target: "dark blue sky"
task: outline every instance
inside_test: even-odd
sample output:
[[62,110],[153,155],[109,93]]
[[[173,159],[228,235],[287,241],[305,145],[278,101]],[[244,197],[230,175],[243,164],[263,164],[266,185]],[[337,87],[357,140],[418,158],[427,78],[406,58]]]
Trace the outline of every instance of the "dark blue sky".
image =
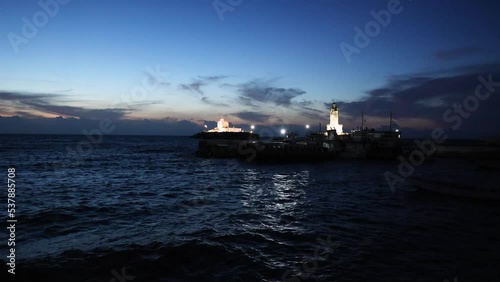
[[[147,119],[165,123],[164,132],[184,134],[183,128],[195,131],[205,123],[224,115],[235,124],[315,124],[328,122],[328,105],[333,101],[339,102],[343,127],[352,128],[359,124],[361,110],[367,111],[368,126],[376,127],[386,122],[390,111],[396,112],[397,122],[404,129],[427,131],[439,126],[450,127],[454,122],[443,120],[443,114],[455,103],[461,103],[469,95],[474,94],[478,75],[492,75],[492,81],[500,81],[500,22],[497,1],[386,1],[231,0],[173,0],[113,1],[53,0],[29,1],[5,0],[0,3],[0,34],[4,35],[0,43],[0,127],[0,133],[16,125],[10,116],[18,116],[26,121],[25,130],[30,131],[30,121],[59,116],[84,120],[97,120],[108,117],[125,125],[127,121]],[[496,114],[489,107],[498,107],[496,96],[491,96],[456,130],[480,135],[489,134],[487,114]],[[363,31],[381,10],[391,14],[391,19],[372,33],[366,46],[356,45],[356,26]],[[346,58],[341,46],[351,45],[357,51]],[[191,122],[191,126],[179,128],[178,121]],[[479,122],[485,128],[477,129]]]

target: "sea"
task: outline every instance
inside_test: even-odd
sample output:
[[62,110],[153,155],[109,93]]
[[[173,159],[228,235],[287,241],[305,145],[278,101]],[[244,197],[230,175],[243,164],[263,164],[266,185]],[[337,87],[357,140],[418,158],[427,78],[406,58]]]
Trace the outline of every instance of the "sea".
[[[253,281],[346,281],[386,281],[431,282],[500,281],[500,210],[498,201],[474,200],[412,189],[411,176],[404,177],[405,184],[393,191],[387,183],[386,172],[398,173],[399,161],[337,159],[315,163],[255,163],[230,159],[205,159],[196,157],[197,140],[186,137],[156,136],[94,136],[89,139],[82,135],[0,135],[0,163],[2,220],[0,238],[0,281]],[[497,182],[498,172],[479,170],[477,160],[437,158],[415,167],[414,175],[439,175],[472,183]],[[15,168],[15,213],[11,217],[7,211],[9,168]],[[15,219],[15,274],[9,273],[12,247],[7,244],[12,236],[9,220]]]

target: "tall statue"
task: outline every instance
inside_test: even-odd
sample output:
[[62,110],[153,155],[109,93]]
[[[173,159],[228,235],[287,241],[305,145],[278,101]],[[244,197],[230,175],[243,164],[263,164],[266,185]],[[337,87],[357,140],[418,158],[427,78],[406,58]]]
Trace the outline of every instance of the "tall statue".
[[343,131],[343,125],[341,124],[339,124],[339,113],[338,108],[336,105],[336,103],[333,103],[330,110],[330,122],[327,126],[327,130],[336,130],[337,134],[341,134]]

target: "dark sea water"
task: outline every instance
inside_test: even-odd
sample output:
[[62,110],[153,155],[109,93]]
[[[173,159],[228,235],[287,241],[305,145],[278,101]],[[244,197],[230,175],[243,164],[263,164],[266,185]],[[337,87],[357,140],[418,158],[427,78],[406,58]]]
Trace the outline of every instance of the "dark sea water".
[[[498,202],[470,200],[420,191],[390,190],[384,177],[384,171],[397,171],[398,162],[340,160],[318,163],[294,164],[256,164],[224,159],[201,159],[194,156],[198,140],[182,137],[106,136],[100,144],[84,147],[81,155],[75,149],[84,136],[4,135],[0,137],[0,164],[2,179],[1,201],[3,220],[0,236],[2,266],[1,281],[14,281],[4,264],[7,260],[7,167],[16,167],[16,279],[22,281],[360,281],[454,281],[500,281],[500,210]],[[424,175],[438,174],[471,182],[497,181],[495,172],[478,171],[475,162],[470,160],[437,159],[416,169]],[[69,154],[67,146],[76,151]]]

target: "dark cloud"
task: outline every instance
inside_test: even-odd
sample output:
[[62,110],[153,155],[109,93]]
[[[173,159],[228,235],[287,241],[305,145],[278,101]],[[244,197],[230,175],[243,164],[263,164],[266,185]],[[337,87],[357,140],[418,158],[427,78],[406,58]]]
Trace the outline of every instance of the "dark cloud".
[[[324,114],[325,113],[324,109],[320,109],[314,108],[313,107],[315,103],[312,101],[303,100],[303,101],[295,103],[300,112],[301,111],[309,112],[318,113]],[[330,107],[331,106],[328,106],[328,110]]]
[[[489,75],[492,75],[492,80],[500,83],[500,71],[488,72],[493,69],[500,70],[500,64],[493,65],[489,63],[487,71],[481,69],[480,65],[460,67],[455,69],[451,72],[447,70],[440,74],[431,75],[427,74],[418,74],[393,77],[388,80],[387,84],[382,87],[366,91],[367,96],[358,101],[350,102],[337,102],[344,120],[340,122],[346,123],[352,127],[357,124],[363,110],[369,116],[377,121],[387,119],[390,112],[396,112],[396,117],[406,120],[413,128],[420,127],[428,127],[433,125],[449,128],[451,124],[443,119],[443,115],[447,110],[452,109],[455,104],[462,104],[467,96],[474,96],[476,88],[481,82],[477,78],[481,76],[487,80]],[[487,134],[488,129],[497,131],[493,117],[499,117],[498,110],[500,103],[499,96],[492,94],[488,100],[480,102],[479,110],[471,113],[469,118],[465,118],[459,130],[464,134],[470,132]],[[330,107],[331,103],[325,103],[325,107]]]
[[271,116],[271,115],[259,113],[257,112],[245,111],[247,112],[242,112],[230,114],[237,117],[243,120],[251,122],[259,123],[263,123],[267,121],[268,121]]
[[252,101],[264,103],[271,103],[275,105],[282,106],[286,107],[291,105],[294,98],[307,93],[301,89],[295,88],[281,88],[269,86],[269,82],[256,80],[243,84],[239,85],[238,90],[240,94],[240,98],[244,101]]
[[46,99],[50,99],[58,97],[61,97],[61,95],[55,94],[34,94],[30,93],[18,92],[0,91],[0,100],[7,101],[18,101],[18,102],[31,100],[32,101],[42,101]]
[[450,60],[456,60],[475,54],[479,52],[480,50],[479,48],[471,47],[465,47],[461,48],[458,48],[446,50],[436,51],[438,52],[433,53],[433,57],[439,60],[445,61]]
[[44,112],[61,115],[83,118],[84,119],[101,119],[105,118],[114,119],[121,119],[131,111],[127,109],[88,109],[80,107],[64,106],[55,105],[39,104],[30,102],[25,104],[31,105],[35,109]]
[[249,106],[254,108],[258,108],[259,107],[255,104],[251,102],[253,101],[252,99],[240,96],[239,95],[238,100],[242,105]]
[[229,107],[229,105],[224,103],[212,101],[211,99],[205,96],[201,98],[202,99],[200,100],[206,104],[219,107]]
[[227,76],[197,76],[199,77],[192,82],[193,83],[187,84],[181,84],[179,85],[180,89],[189,91],[194,92],[200,95],[201,97],[201,101],[206,104],[209,105],[219,107],[229,107],[229,105],[221,102],[213,101],[211,98],[207,97],[202,89],[203,86],[209,85],[209,84],[225,78]]
[[[0,101],[11,104],[13,109],[18,108],[25,108],[51,114],[69,116],[87,119],[100,119],[104,118],[117,119],[123,118],[124,115],[131,111],[127,109],[89,109],[81,107],[69,106],[63,106],[58,104],[58,100],[59,100],[66,96],[54,94],[40,93],[41,94],[0,91]],[[27,110],[14,110],[14,113],[24,117],[30,117],[32,118],[37,116],[31,113],[29,115]]]
[[206,83],[200,80],[197,80],[193,82],[188,84],[180,84],[179,87],[180,89],[190,91],[195,92],[201,95],[205,94],[204,93],[201,89],[201,87],[206,85]]
[[221,80],[227,77],[228,76],[219,75],[215,75],[213,76],[199,76],[190,83],[186,84],[180,84],[179,87],[180,89],[195,92],[201,95],[205,95],[202,89],[202,87],[214,82]]
[[320,113],[324,114],[325,112],[322,108],[321,110],[319,109],[313,108],[314,104],[314,102],[310,101],[303,100],[303,101],[296,103],[297,106],[299,110],[300,111],[312,113]]
[[303,101],[297,102],[297,106],[298,105],[302,107],[308,107],[312,105],[314,103],[311,101],[305,100],[301,100]]

